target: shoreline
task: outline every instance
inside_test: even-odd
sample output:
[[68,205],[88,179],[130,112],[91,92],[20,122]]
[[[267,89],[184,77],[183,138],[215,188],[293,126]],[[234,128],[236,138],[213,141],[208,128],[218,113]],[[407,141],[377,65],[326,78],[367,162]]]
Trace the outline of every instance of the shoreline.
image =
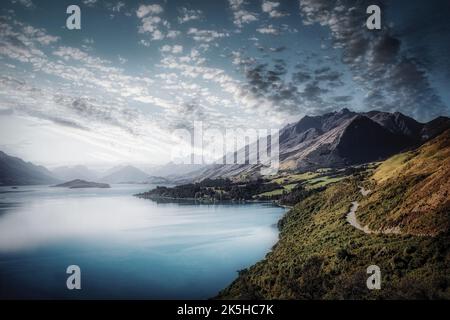
[[180,198],[172,197],[154,196],[148,197],[150,196],[142,196],[139,194],[135,194],[132,196],[142,199],[157,201],[158,200],[164,200],[177,202],[180,201],[193,201],[206,204],[210,204],[231,203],[265,203],[272,204],[276,206],[290,209],[293,207],[289,206],[280,204],[276,201],[270,200],[218,200],[212,200],[197,198]]

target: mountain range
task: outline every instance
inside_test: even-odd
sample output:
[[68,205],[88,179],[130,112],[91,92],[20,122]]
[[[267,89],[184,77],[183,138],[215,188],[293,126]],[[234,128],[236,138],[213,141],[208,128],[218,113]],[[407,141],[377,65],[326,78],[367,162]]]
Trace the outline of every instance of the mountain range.
[[[396,153],[416,147],[441,133],[450,126],[450,118],[444,117],[439,117],[427,123],[421,123],[399,112],[392,113],[377,111],[373,111],[361,113],[353,112],[347,109],[325,114],[320,116],[306,116],[297,122],[286,126],[280,130],[279,145],[280,170],[287,171],[307,171],[322,168],[336,168],[382,160]],[[198,172],[198,179],[257,175],[261,165],[235,165],[212,165]]]
[[[421,123],[399,112],[392,113],[377,111],[372,111],[361,113],[353,112],[347,109],[318,116],[305,116],[297,122],[289,124],[280,130],[279,147],[280,170],[301,172],[324,168],[336,168],[382,160],[397,153],[417,147],[441,133],[450,127],[450,118],[440,117],[426,123]],[[96,172],[84,166],[59,167],[51,171],[0,152],[0,185],[31,184],[50,184],[77,179],[107,183],[158,183],[163,184],[171,182],[180,183],[202,180],[208,178],[238,178],[259,175],[260,165],[243,164],[239,165],[178,165],[171,163],[149,169],[150,174],[130,165],[115,167],[103,173]]]
[[170,181],[162,177],[152,176],[135,167],[129,165],[125,166],[118,166],[104,172],[98,172],[81,165],[73,166],[62,166],[49,170],[42,166],[38,166],[24,161],[18,157],[14,157],[0,151],[0,185],[46,185],[77,180],[86,181],[98,181],[109,184],[128,183],[168,184]]

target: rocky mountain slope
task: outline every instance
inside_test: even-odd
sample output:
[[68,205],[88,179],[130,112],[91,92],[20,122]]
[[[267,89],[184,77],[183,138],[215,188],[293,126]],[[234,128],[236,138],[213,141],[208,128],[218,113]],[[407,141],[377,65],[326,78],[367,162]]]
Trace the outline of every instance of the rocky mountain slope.
[[26,162],[17,157],[10,156],[0,150],[0,185],[24,185],[51,184],[59,182],[59,180],[53,176],[53,174],[44,167],[35,165],[30,162]]
[[[296,123],[288,125],[281,130],[279,140],[280,170],[305,171],[326,167],[341,167],[369,162],[382,160],[401,151],[415,147],[430,139],[450,127],[450,118],[440,117],[428,123],[421,123],[398,112],[394,113],[375,111],[363,113],[357,113],[344,109],[340,111],[312,117],[306,116]],[[253,165],[216,165],[199,173],[201,178],[233,177],[241,175],[251,175],[258,172],[259,166]]]

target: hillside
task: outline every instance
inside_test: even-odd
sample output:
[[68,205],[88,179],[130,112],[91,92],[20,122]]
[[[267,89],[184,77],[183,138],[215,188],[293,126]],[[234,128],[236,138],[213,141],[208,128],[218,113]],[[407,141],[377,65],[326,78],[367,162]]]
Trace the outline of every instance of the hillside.
[[372,229],[382,229],[397,228],[401,233],[416,235],[436,235],[449,230],[450,224],[450,129],[439,136],[416,150],[394,156],[381,164],[372,177],[372,183],[375,187],[373,192],[362,201],[360,220]]
[[[370,162],[383,160],[392,155],[418,146],[439,134],[450,127],[450,118],[440,117],[428,123],[420,123],[413,119],[398,112],[394,113],[375,111],[363,113],[352,112],[346,108],[337,112],[333,112],[318,116],[306,116],[297,122],[289,125],[280,130],[279,142],[280,166],[281,171],[300,171],[304,172],[324,168],[338,168]],[[246,176],[258,174],[259,165],[215,165],[200,173],[199,179],[209,178]]]
[[27,185],[52,184],[60,181],[52,175],[52,173],[42,166],[36,166],[30,162],[26,162],[17,157],[10,156],[0,150],[0,185]]
[[[377,169],[369,169],[363,174],[356,174],[328,187],[322,192],[314,193],[293,207],[279,223],[280,233],[279,241],[262,261],[247,269],[240,271],[237,279],[216,297],[220,299],[424,299],[450,299],[450,274],[449,189],[447,168],[449,168],[449,130],[415,150],[397,155],[385,161]],[[365,233],[348,223],[346,217],[355,199],[361,203],[357,211],[357,218],[374,229],[398,226],[401,234]],[[368,290],[366,286],[366,267],[375,264],[381,268],[382,290]],[[359,192],[361,184],[372,189],[368,196],[364,196]]]

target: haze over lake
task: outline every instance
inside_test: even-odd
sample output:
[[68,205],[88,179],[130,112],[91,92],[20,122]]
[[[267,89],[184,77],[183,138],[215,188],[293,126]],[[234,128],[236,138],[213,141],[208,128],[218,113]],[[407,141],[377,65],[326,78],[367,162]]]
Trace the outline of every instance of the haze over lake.
[[[189,203],[169,203],[159,204],[153,201],[135,198],[133,194],[150,189],[150,185],[113,185],[111,189],[64,189],[41,186],[19,187],[15,189],[8,187],[0,187],[0,297],[9,298],[209,298],[228,285],[237,275],[237,271],[253,264],[262,258],[276,241],[278,232],[275,225],[285,210],[268,204],[229,204],[209,205]],[[81,267],[81,290],[66,290],[66,267],[73,264]]]

